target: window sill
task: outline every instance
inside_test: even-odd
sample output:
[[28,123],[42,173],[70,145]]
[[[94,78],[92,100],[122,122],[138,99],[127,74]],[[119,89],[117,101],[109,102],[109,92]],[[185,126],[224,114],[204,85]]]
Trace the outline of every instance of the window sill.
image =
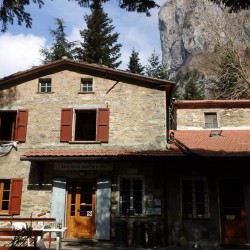
[[86,92],[88,91],[84,92],[86,91],[79,91],[78,94],[93,94],[96,93],[92,91]]
[[54,92],[35,92],[38,94],[54,94]]
[[100,144],[103,142],[97,141],[69,141],[70,144]]

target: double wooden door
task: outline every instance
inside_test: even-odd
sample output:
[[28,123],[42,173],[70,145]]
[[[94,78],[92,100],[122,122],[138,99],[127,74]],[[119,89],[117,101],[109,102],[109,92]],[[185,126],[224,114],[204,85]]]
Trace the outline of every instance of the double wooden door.
[[96,207],[95,209],[96,199],[96,181],[92,180],[85,180],[83,181],[72,181],[68,184],[67,205],[67,214],[66,218],[67,222],[67,226],[66,237],[69,238],[76,238],[93,239],[95,236],[95,215]]

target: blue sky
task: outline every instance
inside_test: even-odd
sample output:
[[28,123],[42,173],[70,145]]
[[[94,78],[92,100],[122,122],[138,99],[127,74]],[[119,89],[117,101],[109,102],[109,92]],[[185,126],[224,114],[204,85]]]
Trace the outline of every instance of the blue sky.
[[[15,21],[14,25],[8,25],[8,30],[4,33],[0,33],[0,78],[4,77],[22,70],[26,70],[33,66],[37,66],[41,64],[41,56],[39,51],[41,47],[45,45],[49,47],[52,41],[49,29],[56,29],[55,18],[59,18],[63,20],[66,27],[67,40],[72,41],[82,41],[78,30],[83,30],[86,26],[84,19],[84,14],[90,14],[89,8],[81,8],[75,1],[59,0],[44,0],[45,4],[40,10],[37,5],[31,4],[26,10],[31,13],[33,20],[32,29],[26,28],[24,24],[20,27]],[[127,66],[133,47],[139,54],[140,62],[144,65],[148,65],[148,59],[154,51],[161,57],[161,52],[160,35],[158,25],[158,15],[159,9],[150,10],[151,16],[147,17],[143,14],[128,12],[118,7],[118,0],[112,0],[104,4],[104,10],[112,21],[112,25],[115,27],[114,32],[119,33],[118,43],[122,43],[121,53],[122,55],[120,59],[123,63],[119,68],[125,70]],[[168,0],[155,0],[160,6]]]

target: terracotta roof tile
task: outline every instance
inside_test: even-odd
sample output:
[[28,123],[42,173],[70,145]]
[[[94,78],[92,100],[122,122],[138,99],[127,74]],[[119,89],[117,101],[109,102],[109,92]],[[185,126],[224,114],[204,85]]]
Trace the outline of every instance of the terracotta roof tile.
[[147,151],[139,150],[93,150],[71,149],[35,149],[27,151],[21,156],[21,160],[49,158],[47,157],[55,159],[61,157],[102,157],[111,157],[109,158],[118,157],[164,157],[193,155],[206,156],[225,156],[229,157],[233,156],[240,157],[238,156],[250,157],[250,130],[223,130],[219,136],[211,137],[211,130],[178,130],[174,131],[170,131],[174,133],[174,140],[171,141],[169,149],[163,150],[145,150]]
[[[179,141],[185,145],[186,147],[194,152],[202,154],[219,155],[250,155],[250,130],[222,130],[221,134],[217,136],[210,136],[212,130],[178,130],[172,131],[177,142]],[[178,148],[174,143],[173,148]]]

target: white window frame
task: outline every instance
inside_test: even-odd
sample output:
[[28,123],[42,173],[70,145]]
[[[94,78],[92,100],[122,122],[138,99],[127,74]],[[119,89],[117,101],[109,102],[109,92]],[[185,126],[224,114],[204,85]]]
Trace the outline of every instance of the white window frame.
[[[122,175],[118,177],[119,195],[119,207],[118,212],[120,216],[144,216],[145,214],[145,198],[144,200],[145,194],[145,181],[143,176],[139,175]],[[122,213],[122,209],[121,184],[121,180],[123,179],[129,179],[133,184],[132,180],[135,179],[140,179],[142,182],[142,198],[141,196],[142,204],[142,210],[141,214],[137,214],[132,212],[131,214],[127,214],[123,215],[120,213]],[[133,192],[133,185],[130,191],[130,210],[134,210],[134,206],[133,201],[134,201]]]
[[82,78],[81,81],[80,88],[80,92],[88,93],[89,92],[93,92],[93,79],[89,78]]
[[[39,79],[39,93],[51,93],[52,91],[52,80],[50,79]],[[43,90],[45,91],[42,91]]]

